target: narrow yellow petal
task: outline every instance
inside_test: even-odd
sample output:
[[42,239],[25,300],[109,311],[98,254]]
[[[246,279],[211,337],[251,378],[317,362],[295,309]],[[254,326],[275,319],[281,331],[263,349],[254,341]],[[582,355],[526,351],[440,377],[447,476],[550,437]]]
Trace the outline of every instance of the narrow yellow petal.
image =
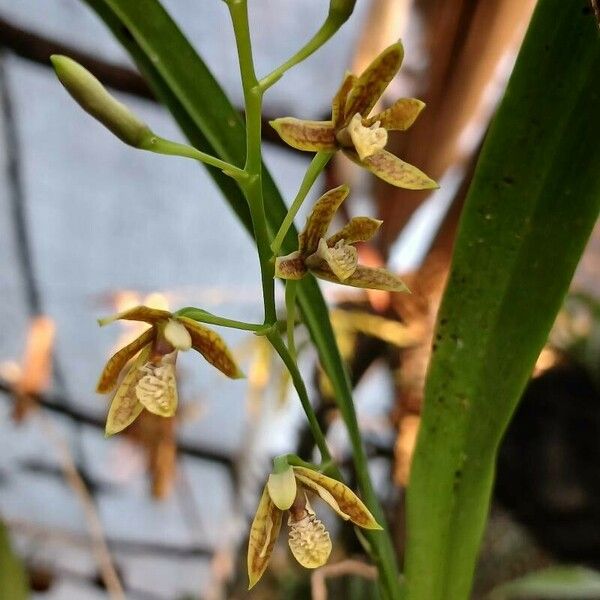
[[420,100],[412,98],[403,98],[398,100],[387,109],[376,115],[369,118],[364,121],[364,126],[370,126],[379,121],[381,126],[387,130],[392,130],[405,131],[412,125],[426,104]]
[[284,142],[293,147],[300,150],[316,152],[321,151],[335,151],[338,146],[335,137],[333,125],[332,121],[317,121],[303,120],[291,117],[277,118],[269,123],[276,130]]
[[358,251],[354,246],[346,244],[344,240],[340,240],[334,247],[329,247],[323,238],[321,238],[317,252],[311,256],[307,258],[306,263],[310,269],[314,264],[318,269],[323,260],[324,260],[337,278],[342,282],[352,275],[356,268],[358,263]]
[[327,239],[327,245],[331,247],[341,240],[344,240],[347,244],[351,244],[368,241],[376,234],[383,221],[369,217],[362,216],[352,218],[343,228]]
[[349,515],[342,511],[334,496],[322,486],[310,479],[300,474],[296,473],[296,477],[299,483],[306,488],[310,489],[315,492],[344,520],[350,520],[350,515]]
[[137,418],[143,409],[143,405],[139,401],[136,394],[136,388],[137,384],[144,374],[139,368],[148,361],[152,350],[150,343],[140,353],[134,361],[116,391],[111,403],[107,418],[106,427],[105,431],[107,435],[113,435],[123,430]]
[[135,393],[138,400],[148,411],[161,417],[172,417],[176,412],[178,401],[178,396],[175,372],[177,350],[167,355],[162,356],[158,362],[149,361],[139,367],[142,376],[138,381],[135,387]]
[[348,123],[344,123],[344,119],[345,115],[344,110],[347,98],[350,91],[355,84],[357,79],[357,77],[351,73],[347,72],[341,85],[333,99],[332,104],[332,119],[333,125],[336,130],[346,125]]
[[328,191],[319,198],[313,207],[307,219],[305,228],[299,236],[299,251],[301,255],[306,256],[310,255],[317,251],[320,238],[325,237],[327,230],[336,212],[349,193],[349,187],[345,184]]
[[324,525],[316,516],[307,499],[304,508],[297,517],[291,511],[288,520],[290,530],[288,544],[296,560],[304,567],[310,569],[321,567],[327,562],[332,549],[331,539]]
[[398,41],[380,53],[359,77],[348,96],[345,108],[345,114],[347,121],[357,113],[366,118],[400,68],[404,54],[402,44]]
[[182,316],[177,316],[177,320],[184,324],[191,337],[192,343],[192,348],[202,354],[205,359],[227,376],[234,379],[241,378],[244,376],[235,361],[224,340],[218,334],[190,318]]
[[105,318],[97,320],[101,327],[117,320],[127,320],[147,322],[148,323],[153,324],[160,320],[171,318],[171,313],[168,311],[148,307],[140,305]]
[[249,583],[249,589],[254,586],[262,576],[269,562],[282,522],[282,513],[273,503],[265,486],[253,521],[250,529],[247,560]]
[[[298,478],[302,477],[304,482],[309,479],[315,486],[310,486],[314,489],[321,488],[328,492],[335,500],[339,509],[338,511],[346,514],[351,521],[362,528],[371,529],[381,529],[381,527],[364,504],[349,487],[337,480],[326,476],[316,471],[303,467],[293,467],[296,475]],[[326,501],[326,496],[321,496]]]
[[275,263],[275,276],[282,279],[298,280],[303,278],[306,274],[307,270],[303,258],[298,251],[296,251],[288,255],[276,258]]
[[353,273],[346,279],[342,281],[338,279],[326,264],[322,266],[311,268],[311,272],[316,276],[327,281],[365,289],[371,289],[395,292],[408,292],[409,290],[405,283],[397,276],[382,268],[372,268],[358,265]]
[[130,359],[134,357],[141,349],[152,341],[155,335],[154,327],[151,327],[130,343],[122,348],[111,357],[107,362],[101,374],[97,384],[96,391],[101,394],[109,393],[116,384],[120,373],[126,365]]
[[354,152],[346,150],[345,153],[351,160],[364,167],[380,178],[394,186],[406,189],[419,190],[432,189],[439,188],[438,184],[417,168],[403,161],[394,155],[385,150],[381,150],[375,154],[366,158],[362,162]]

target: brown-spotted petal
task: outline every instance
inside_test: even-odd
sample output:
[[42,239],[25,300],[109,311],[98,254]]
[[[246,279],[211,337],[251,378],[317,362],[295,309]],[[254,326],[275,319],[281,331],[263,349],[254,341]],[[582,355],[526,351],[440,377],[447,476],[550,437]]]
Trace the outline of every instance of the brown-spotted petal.
[[332,120],[334,129],[345,126],[344,119],[345,115],[344,110],[347,98],[350,91],[357,81],[357,77],[351,73],[347,72],[341,85],[334,97],[332,103]]
[[150,412],[161,417],[172,417],[176,412],[178,401],[178,395],[176,383],[175,367],[177,351],[173,351],[169,354],[164,355],[157,359],[154,358],[142,365],[139,369],[143,375],[135,385],[135,394],[140,403]]
[[316,152],[321,151],[335,151],[338,146],[335,138],[335,134],[332,121],[317,121],[303,120],[291,117],[285,117],[270,121],[271,126],[276,130],[284,142],[293,147],[299,150]]
[[280,530],[282,519],[282,513],[273,503],[265,486],[250,530],[247,560],[249,583],[249,589],[254,586],[262,576],[267,566]]
[[275,263],[275,276],[282,279],[286,279],[297,280],[301,279],[305,276],[307,271],[304,260],[299,251],[295,251],[288,255],[276,258]]
[[407,163],[385,150],[381,150],[375,154],[360,161],[356,153],[346,149],[345,153],[350,159],[364,167],[380,178],[394,186],[406,189],[417,190],[434,189],[439,187],[437,183],[421,171],[416,167]]
[[370,126],[379,120],[380,126],[388,130],[392,130],[405,131],[412,125],[426,104],[420,100],[412,98],[403,98],[398,100],[387,109],[363,121],[365,126]]
[[184,324],[191,337],[192,343],[192,348],[202,354],[205,359],[227,376],[233,379],[245,377],[235,362],[235,361],[224,340],[215,332],[190,318],[182,316],[176,316],[177,320]]
[[311,272],[316,276],[322,279],[332,282],[365,289],[370,289],[394,292],[408,292],[409,290],[403,281],[395,275],[382,268],[372,268],[358,265],[353,273],[346,280],[340,281],[325,263],[319,267],[311,268]]
[[349,121],[357,113],[366,118],[400,68],[404,54],[402,44],[398,41],[380,53],[359,77],[348,95],[345,108],[345,121]]
[[317,251],[319,242],[321,238],[325,237],[328,228],[336,212],[349,193],[349,187],[345,184],[328,191],[319,198],[313,207],[307,219],[306,225],[303,231],[299,236],[299,251],[301,255],[306,256],[310,255]]
[[120,373],[126,365],[141,349],[152,341],[155,335],[155,330],[152,326],[130,343],[122,348],[109,358],[99,378],[96,389],[97,393],[103,394],[110,392],[116,384]]
[[334,247],[329,247],[324,239],[321,238],[317,252],[310,257],[307,258],[306,262],[309,269],[314,264],[319,268],[321,261],[325,261],[338,280],[341,282],[345,281],[356,269],[358,262],[358,251],[354,246],[346,244],[344,240],[340,240]]
[[351,520],[354,524],[367,529],[381,529],[381,527],[364,504],[349,487],[337,480],[326,476],[320,473],[304,467],[293,467],[297,478],[303,485],[312,489],[340,515],[346,520]]
[[161,320],[168,319],[172,314],[168,311],[140,305],[102,319],[97,320],[101,327],[117,320],[127,320],[147,322],[148,323],[153,324]]
[[143,405],[139,401],[136,394],[136,388],[139,380],[145,375],[141,368],[149,359],[151,354],[152,348],[150,344],[144,348],[133,362],[128,371],[118,387],[111,403],[107,418],[105,431],[106,435],[113,435],[123,430],[137,418],[143,409]]
[[383,221],[369,217],[362,216],[352,218],[343,228],[327,239],[327,245],[331,247],[341,240],[344,240],[347,244],[351,244],[368,241],[376,234]]

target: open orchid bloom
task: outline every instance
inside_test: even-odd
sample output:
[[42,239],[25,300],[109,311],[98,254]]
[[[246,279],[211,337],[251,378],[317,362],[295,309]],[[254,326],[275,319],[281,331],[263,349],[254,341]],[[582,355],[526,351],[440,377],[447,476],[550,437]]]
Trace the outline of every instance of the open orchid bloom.
[[[202,354],[206,360],[230,378],[239,378],[243,376],[222,338],[218,334],[189,318],[173,314],[169,311],[139,306],[98,321],[102,326],[117,320],[125,320],[146,322],[152,326],[133,341],[114,354],[107,362],[97,384],[97,393],[108,393],[117,387],[110,406],[106,426],[106,434],[111,435],[120,432],[133,422],[144,409],[163,417],[169,417],[175,414],[178,401],[175,367],[178,351],[186,351],[192,348]],[[119,375],[134,356],[130,367],[118,385]]]
[[317,517],[308,499],[309,495],[316,495],[326,502],[341,518],[365,529],[382,529],[371,513],[351,489],[341,482],[305,467],[290,466],[278,474],[271,474],[263,491],[249,535],[248,560],[249,588],[253,587],[259,580],[266,569],[281,527],[284,513],[288,512],[289,537],[288,542],[293,555],[300,564],[306,568],[316,568],[326,564],[332,548],[330,536],[324,525]]
[[311,121],[288,117],[271,120],[272,126],[287,144],[300,150],[313,152],[324,151],[332,152],[340,149],[352,160],[387,182],[397,187],[416,190],[436,188],[438,184],[415,167],[401,160],[384,149],[388,140],[388,131],[405,131],[411,126],[425,105],[421,100],[410,98],[402,98],[380,113],[369,116],[373,108],[401,66],[404,54],[402,44],[398,41],[380,53],[359,77],[348,72],[332,102],[332,115],[329,121]]
[[309,271],[319,278],[349,286],[364,288],[399,292],[409,290],[397,276],[384,269],[366,267],[358,264],[358,254],[355,243],[371,240],[383,222],[369,217],[354,217],[341,229],[330,237],[325,237],[330,224],[336,212],[349,193],[348,185],[342,185],[327,192],[317,200],[307,220],[304,230],[300,233],[298,250],[286,256],[276,258],[275,275],[283,279],[301,279]]

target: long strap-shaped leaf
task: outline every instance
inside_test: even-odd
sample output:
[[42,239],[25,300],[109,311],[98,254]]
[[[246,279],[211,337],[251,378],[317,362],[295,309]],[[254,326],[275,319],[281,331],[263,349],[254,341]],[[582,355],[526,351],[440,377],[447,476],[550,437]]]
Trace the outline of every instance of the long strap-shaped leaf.
[[437,335],[426,387],[425,404],[408,494],[408,531],[406,575],[408,600],[467,600],[476,558],[488,511],[498,446],[565,294],[600,207],[600,40],[594,19],[584,0],[540,0],[503,100],[486,139],[461,220],[450,276],[438,319]]
[[[130,54],[160,100],[167,106],[190,141],[199,149],[239,166],[244,162],[245,130],[240,117],[210,72],[176,25],[157,0],[83,0],[96,12]],[[298,298],[304,321],[317,348],[322,365],[328,374],[350,435],[359,440],[357,419],[353,408],[351,387],[334,336],[326,304],[313,276],[307,276],[298,285]],[[287,212],[285,204],[270,175],[263,169],[263,188],[268,224],[271,231],[277,231]],[[231,180],[216,170],[209,168],[210,173],[222,189],[226,199],[251,235],[252,226],[247,206],[241,193]],[[355,457],[358,466],[359,482],[363,498],[379,522],[383,522],[384,518],[378,500],[369,480],[359,474],[367,472],[365,452]],[[371,546],[375,560],[393,562],[393,551],[389,537],[379,532],[364,532]],[[292,252],[297,244],[297,231],[291,227],[282,245],[283,254]]]

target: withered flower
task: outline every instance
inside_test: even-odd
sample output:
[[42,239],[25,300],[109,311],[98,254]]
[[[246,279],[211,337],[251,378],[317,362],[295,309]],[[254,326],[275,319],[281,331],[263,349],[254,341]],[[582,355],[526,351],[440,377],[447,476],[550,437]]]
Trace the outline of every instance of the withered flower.
[[111,435],[123,430],[135,420],[144,408],[154,414],[164,417],[169,417],[175,414],[178,402],[175,365],[178,351],[186,351],[192,348],[202,354],[206,360],[230,378],[238,378],[243,376],[222,338],[216,333],[190,318],[174,314],[168,311],[142,306],[138,306],[99,321],[102,326],[117,320],[142,321],[152,326],[129,344],[113,355],[106,364],[97,384],[97,393],[109,393],[117,384],[119,374],[133,357],[137,355],[119,384],[111,402],[106,425],[106,434]]
[[324,525],[317,517],[308,499],[309,495],[316,495],[326,502],[343,520],[350,521],[362,528],[376,530],[381,528],[367,508],[351,489],[341,482],[308,468],[295,466],[288,466],[280,472],[271,474],[264,489],[250,530],[247,562],[250,588],[258,582],[266,569],[281,527],[284,512],[288,512],[289,539],[288,544],[296,560],[305,568],[316,568],[326,564],[332,548],[330,536]]
[[385,269],[366,267],[358,264],[358,254],[355,243],[371,240],[383,221],[367,217],[354,217],[341,229],[331,236],[325,238],[329,226],[336,212],[349,193],[349,186],[342,185],[327,192],[317,200],[307,220],[305,228],[298,236],[299,244],[298,250],[286,256],[276,258],[275,275],[283,279],[301,279],[309,271],[319,278],[338,283],[355,287],[400,292],[409,289],[399,278]]
[[303,120],[291,117],[275,119],[271,124],[285,142],[289,145],[300,150],[313,152],[342,150],[347,157],[387,182],[398,187],[417,190],[436,188],[438,184],[418,169],[385,150],[388,139],[388,131],[405,131],[412,125],[425,105],[422,101],[412,98],[401,98],[385,110],[373,116],[369,116],[380,97],[400,68],[404,54],[402,44],[398,41],[380,53],[359,77],[348,72],[332,101],[332,115],[329,121]]

